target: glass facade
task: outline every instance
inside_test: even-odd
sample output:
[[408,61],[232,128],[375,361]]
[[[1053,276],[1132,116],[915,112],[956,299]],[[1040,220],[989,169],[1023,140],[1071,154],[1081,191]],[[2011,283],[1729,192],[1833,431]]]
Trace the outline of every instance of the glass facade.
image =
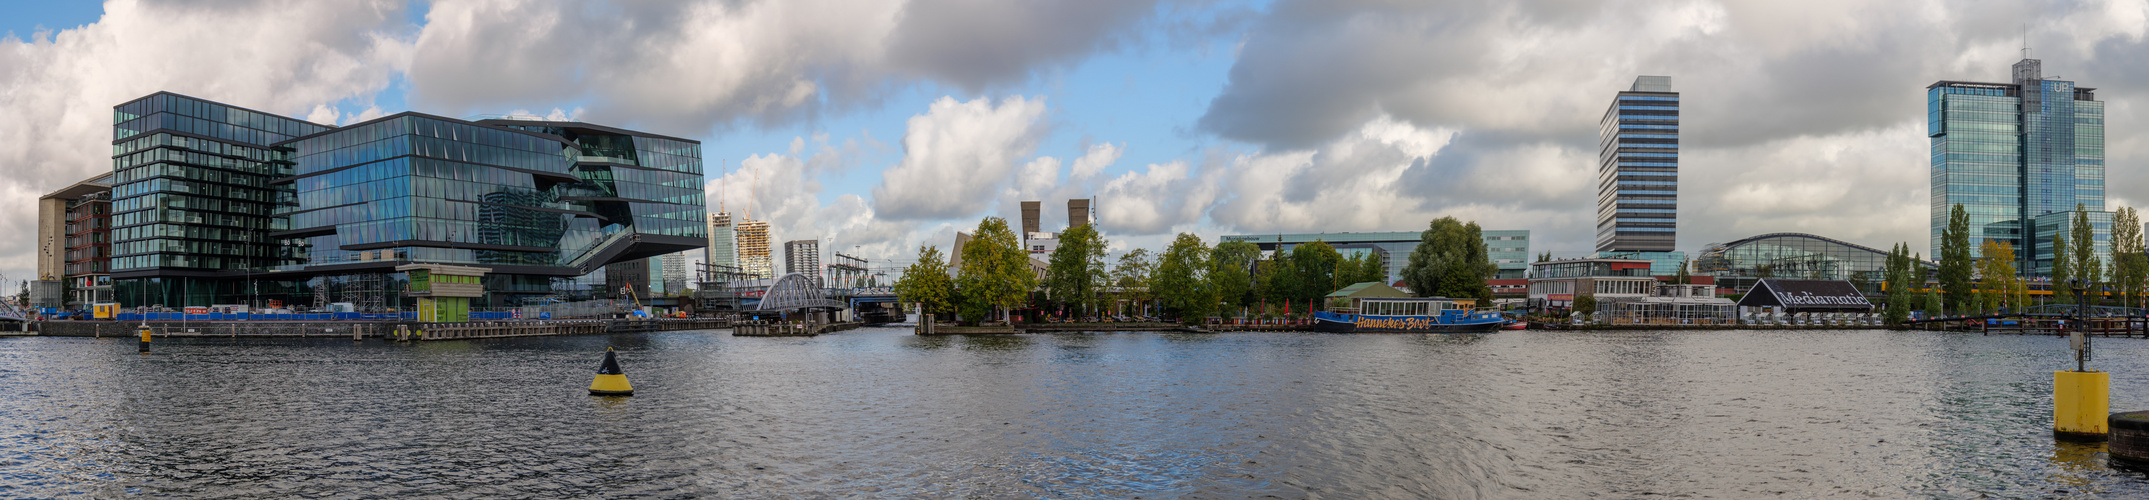
[[[1234,235],[1223,236],[1220,241],[1235,241],[1253,243],[1266,252],[1287,251],[1300,244],[1322,241],[1336,248],[1346,257],[1353,257],[1365,252],[1378,252],[1388,271],[1388,282],[1399,280],[1409,255],[1422,240],[1421,232],[1375,232],[1371,233],[1341,233]],[[1481,230],[1481,237],[1486,245],[1489,259],[1500,269],[1494,279],[1523,278],[1529,265],[1529,230]]]
[[1669,76],[1639,76],[1629,91],[1620,92],[1600,121],[1600,152],[1596,249],[1601,252],[1669,252],[1675,249],[1679,155],[1679,93],[1671,91]]
[[327,126],[170,93],[159,93],[114,106],[113,125],[112,260],[115,299],[128,306],[155,304],[177,306],[238,302],[230,299],[243,291],[242,280],[223,279],[221,275],[302,262],[303,254],[271,234],[288,228],[273,212],[295,202],[291,188],[271,181],[291,175],[289,165],[279,162],[275,143],[328,130]]
[[[2026,59],[2014,64],[2012,84],[1944,81],[1928,86],[1928,125],[1931,159],[1930,249],[1942,247],[1941,236],[1954,205],[1962,205],[1970,221],[1973,256],[1986,240],[2006,241],[2016,248],[2050,248],[2035,220],[2051,214],[2075,210],[2078,204],[2091,211],[2104,211],[2104,103],[2095,100],[2094,89],[2077,87],[2074,82],[2042,78],[2040,60]],[[2025,274],[2044,275],[2050,270],[2049,252],[2022,252],[2018,266]],[[2099,239],[2106,238],[2108,229],[2099,229]]]
[[[716,267],[715,272],[728,272],[733,273],[740,272],[732,217],[727,210],[708,215],[708,244],[705,261],[709,265]],[[726,280],[715,276],[703,277],[711,281],[721,281]]]
[[1775,233],[1756,236],[1725,243],[1713,243],[1704,248],[1694,261],[1694,274],[1715,276],[1719,287],[1744,291],[1762,278],[1849,280],[1868,293],[1879,293],[1878,287],[1886,268],[1886,251],[1814,235],[1798,233]]
[[[2023,257],[2034,259],[2038,266],[2030,275],[2050,277],[2055,238],[2059,237],[2072,238],[2072,223],[2078,214],[2087,213],[2093,235],[2093,254],[2106,269],[2110,267],[2111,230],[2114,213],[2101,211],[2079,212],[2070,210],[2039,215],[2033,219],[2033,238],[2037,245],[2033,255]],[[2070,241],[2066,244],[2071,248],[2074,243]],[[2018,255],[2024,252],[2017,248]]]
[[704,236],[699,143],[580,123],[515,120],[466,121],[406,112],[337,129],[163,93],[119,106],[115,131],[115,277],[157,280],[184,279],[178,296],[164,299],[174,288],[161,282],[121,293],[121,302],[175,306],[249,302],[261,297],[294,305],[352,302],[360,309],[395,309],[411,306],[395,294],[409,281],[391,269],[399,263],[463,264],[494,268],[484,279],[488,295],[473,306],[509,307],[530,296],[554,294],[553,279],[593,274],[605,264],[700,247]]

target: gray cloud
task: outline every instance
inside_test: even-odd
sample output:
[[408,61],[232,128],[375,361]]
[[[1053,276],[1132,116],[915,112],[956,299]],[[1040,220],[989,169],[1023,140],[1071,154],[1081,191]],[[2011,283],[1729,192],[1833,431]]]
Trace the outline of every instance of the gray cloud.
[[889,36],[888,59],[897,66],[975,92],[992,86],[1025,81],[1038,66],[1063,64],[1082,59],[1099,50],[1116,48],[1140,36],[1134,31],[1156,7],[1155,0],[1094,0],[1055,2],[1011,2],[996,0],[913,0],[905,6],[898,26]]
[[[327,104],[349,100],[364,105],[400,71],[408,53],[402,3],[389,1],[315,2],[262,0],[249,2],[110,2],[98,22],[35,39],[0,39],[0,125],[0,170],[0,211],[22,216],[0,218],[0,234],[35,234],[35,198],[98,173],[111,172],[112,106],[162,89],[279,114],[301,115]],[[28,237],[0,240],[0,272],[17,279],[33,276],[35,247]]]
[[[1250,28],[1227,84],[1198,122],[1202,130],[1275,152],[1313,151],[1311,163],[1279,197],[1285,203],[1317,199],[1352,185],[1335,174],[1362,167],[1321,166],[1333,156],[1338,165],[1393,165],[1395,157],[1358,153],[1354,162],[1333,154],[1366,124],[1393,118],[1422,128],[1460,131],[1456,139],[1397,178],[1399,196],[1387,210],[1426,215],[1494,206],[1517,212],[1572,211],[1584,217],[1525,221],[1546,243],[1587,248],[1594,189],[1528,190],[1506,186],[1579,184],[1593,180],[1597,123],[1615,93],[1640,74],[1669,75],[1684,98],[1681,249],[1776,230],[1807,230],[1878,246],[1905,239],[1920,249],[1926,242],[1924,87],[1936,80],[2001,80],[2020,53],[2021,19],[2033,19],[2028,38],[2048,70],[2090,86],[2135,92],[2107,92],[2111,197],[2149,200],[2120,184],[2149,177],[2125,166],[2149,155],[2149,145],[2124,132],[2145,124],[2130,105],[2149,66],[2143,51],[2144,4],[2130,1],[1941,3],[1937,2],[1433,2],[1414,4],[1284,1]],[[1266,227],[1242,213],[1236,188],[1211,216],[1227,227]],[[1509,174],[1519,166],[1576,176],[1580,180]],[[1282,222],[1284,228],[1314,231],[1321,222]]]
[[921,83],[941,83],[974,92],[1028,81],[1036,71],[1079,61],[1092,54],[1143,41],[1139,29],[1157,8],[1153,0],[1006,2],[959,0],[821,0],[592,3],[555,0],[534,2],[444,2],[435,4],[417,41],[410,72],[414,104],[451,113],[491,112],[532,102],[586,102],[589,119],[691,135],[732,127],[784,125],[876,105],[888,94]]

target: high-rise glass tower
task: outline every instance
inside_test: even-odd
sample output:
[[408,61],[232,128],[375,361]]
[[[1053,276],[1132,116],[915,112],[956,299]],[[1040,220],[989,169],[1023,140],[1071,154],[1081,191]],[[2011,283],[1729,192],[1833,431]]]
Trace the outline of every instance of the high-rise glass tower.
[[1621,91],[1600,121],[1600,152],[1596,247],[1599,252],[1669,252],[1675,250],[1678,170],[1679,93],[1671,91],[1670,76],[1638,76],[1629,91]]
[[2098,245],[2108,245],[2109,217],[2096,214],[2104,210],[2104,128],[2103,103],[2095,99],[2094,89],[2077,87],[2075,82],[2042,77],[2040,60],[2025,58],[2012,67],[2012,83],[1941,81],[1928,86],[1928,128],[1931,158],[1930,242],[1935,253],[1942,245],[1941,237],[1953,206],[1962,205],[1969,219],[1971,249],[1974,256],[1986,240],[2004,241],[2017,248],[2018,268],[2029,275],[2049,275],[2052,235],[2064,229],[2039,226],[2068,218],[2052,215],[2073,212],[2078,205],[2104,224],[2096,224]]
[[[713,267],[710,271],[720,273],[736,273],[740,271],[737,255],[732,216],[727,210],[708,214],[708,244],[705,262]],[[729,277],[719,276],[708,276],[704,278],[713,281],[727,281]]]

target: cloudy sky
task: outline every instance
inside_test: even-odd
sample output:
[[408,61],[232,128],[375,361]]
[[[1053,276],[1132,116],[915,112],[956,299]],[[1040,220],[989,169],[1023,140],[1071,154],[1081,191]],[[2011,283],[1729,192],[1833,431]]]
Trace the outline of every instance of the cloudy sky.
[[[160,89],[336,125],[406,110],[461,117],[531,112],[703,140],[710,204],[770,221],[777,241],[810,238],[884,262],[905,263],[920,243],[944,246],[987,214],[1015,219],[1017,201],[1096,197],[1099,223],[1117,249],[1163,246],[1176,231],[1200,234],[1420,230],[1433,218],[1453,215],[1491,228],[1533,230],[1533,252],[1582,253],[1592,249],[1596,119],[1636,75],[1669,75],[1685,100],[1679,249],[1768,232],[1809,232],[1884,248],[1900,240],[1925,253],[1929,186],[1923,87],[1939,79],[2003,81],[2026,41],[2047,72],[2096,88],[2107,105],[2111,206],[2143,204],[2149,118],[2149,1],[1432,1],[898,0],[540,1],[113,1],[105,3],[5,2],[0,32],[0,212],[0,233],[0,273],[19,280],[34,274],[34,198],[109,168],[110,106]],[[1048,229],[1065,224],[1063,210],[1046,210]]]

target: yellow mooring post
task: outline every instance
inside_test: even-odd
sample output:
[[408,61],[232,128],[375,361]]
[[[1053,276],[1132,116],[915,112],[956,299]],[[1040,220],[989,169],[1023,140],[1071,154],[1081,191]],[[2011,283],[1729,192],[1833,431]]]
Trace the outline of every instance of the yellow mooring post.
[[[2085,331],[2077,329],[2070,333],[2070,344],[2077,362],[2077,370],[2054,372],[2054,437],[2059,440],[2091,442],[2103,442],[2109,439],[2109,373],[2088,370],[2086,364],[2092,357],[2090,340]],[[2089,322],[2085,292],[2088,286],[2079,279],[2067,281],[2068,288],[2076,293],[2081,303],[2074,322],[2078,328],[2085,328]]]
[[2109,398],[2109,372],[2055,371],[2054,376],[2054,396],[2055,400],[2054,435],[2056,439],[2071,441],[2100,442],[2108,440]]
[[617,363],[613,349],[608,347],[603,361],[589,389],[591,395],[608,396],[633,396],[633,388]]
[[150,354],[150,349],[152,334],[152,330],[145,325],[139,331],[140,342],[139,343],[139,353],[145,355]]

